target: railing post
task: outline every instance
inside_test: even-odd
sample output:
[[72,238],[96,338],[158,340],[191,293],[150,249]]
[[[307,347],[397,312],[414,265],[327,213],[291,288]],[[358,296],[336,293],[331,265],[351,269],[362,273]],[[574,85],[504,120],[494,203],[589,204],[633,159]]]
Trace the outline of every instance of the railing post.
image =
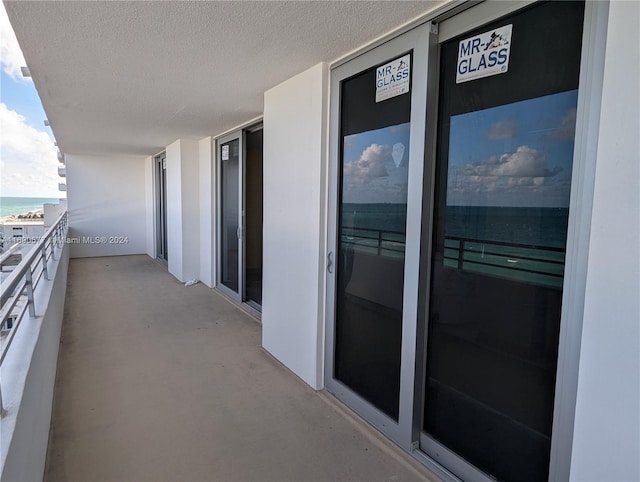
[[53,260],[57,260],[55,250],[59,247],[58,242],[58,231],[56,231],[56,236],[51,238],[51,248],[52,256]]
[[25,273],[26,283],[26,291],[29,314],[31,318],[35,318],[36,314],[35,313],[35,307],[34,296],[32,274],[30,266]]
[[459,239],[459,244],[458,265],[458,269],[461,270],[463,269],[464,253],[464,249],[465,241],[461,239],[460,241]]
[[378,255],[379,257],[382,253],[382,232],[380,229],[378,232],[378,241],[377,239],[378,247]]
[[42,247],[42,255],[43,271],[43,275],[45,279],[45,280],[49,280],[47,263],[46,242],[45,242]]

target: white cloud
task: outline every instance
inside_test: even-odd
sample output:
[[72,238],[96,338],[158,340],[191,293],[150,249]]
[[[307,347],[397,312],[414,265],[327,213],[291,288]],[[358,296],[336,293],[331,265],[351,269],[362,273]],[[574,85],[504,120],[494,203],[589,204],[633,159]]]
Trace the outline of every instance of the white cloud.
[[376,178],[389,176],[387,170],[384,164],[391,160],[392,147],[388,145],[382,145],[374,143],[367,147],[362,153],[359,159],[345,163],[344,168],[344,176],[352,176],[360,178]]
[[515,126],[513,122],[506,120],[494,122],[490,127],[486,135],[486,139],[492,140],[511,139],[515,137]]
[[17,80],[24,80],[21,73],[20,67],[27,65],[16,38],[12,27],[10,23],[3,3],[0,1],[0,61],[2,68],[8,75]]
[[62,179],[58,177],[57,172],[58,163],[55,145],[52,140],[46,132],[39,131],[27,124],[24,117],[12,110],[8,109],[4,103],[0,103],[0,170],[1,174],[0,195],[5,196],[26,196],[59,197],[58,184]]

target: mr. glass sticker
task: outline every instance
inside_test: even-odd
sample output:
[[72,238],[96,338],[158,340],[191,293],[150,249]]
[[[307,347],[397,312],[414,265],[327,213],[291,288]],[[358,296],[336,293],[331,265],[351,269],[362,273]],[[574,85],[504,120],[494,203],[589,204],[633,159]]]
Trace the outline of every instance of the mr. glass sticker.
[[458,48],[458,58],[456,68],[456,84],[508,72],[509,59],[511,44],[512,24],[510,24],[461,41]]
[[383,101],[396,96],[408,93],[410,88],[411,56],[407,54],[384,65],[376,68],[376,103]]

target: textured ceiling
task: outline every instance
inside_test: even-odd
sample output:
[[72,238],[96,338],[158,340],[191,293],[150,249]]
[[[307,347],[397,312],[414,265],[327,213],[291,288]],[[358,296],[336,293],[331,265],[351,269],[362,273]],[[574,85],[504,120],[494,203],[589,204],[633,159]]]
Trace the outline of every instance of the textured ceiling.
[[321,61],[331,61],[435,7],[435,2],[304,1],[294,2],[212,1],[208,2],[140,1],[115,2],[107,1],[5,1],[7,11],[60,148],[66,153],[87,154],[121,153],[151,155],[178,138],[199,138],[220,133],[261,114],[264,91]]

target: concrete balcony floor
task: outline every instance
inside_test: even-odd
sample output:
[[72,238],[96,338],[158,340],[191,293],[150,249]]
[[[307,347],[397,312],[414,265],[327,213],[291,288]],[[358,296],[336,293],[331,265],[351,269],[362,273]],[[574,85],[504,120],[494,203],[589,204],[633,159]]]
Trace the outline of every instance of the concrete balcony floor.
[[436,480],[426,470],[328,395],[311,389],[260,348],[261,326],[214,291],[201,284],[185,287],[147,256],[71,259],[64,321],[55,392],[54,410],[45,481],[66,481],[395,481]]

